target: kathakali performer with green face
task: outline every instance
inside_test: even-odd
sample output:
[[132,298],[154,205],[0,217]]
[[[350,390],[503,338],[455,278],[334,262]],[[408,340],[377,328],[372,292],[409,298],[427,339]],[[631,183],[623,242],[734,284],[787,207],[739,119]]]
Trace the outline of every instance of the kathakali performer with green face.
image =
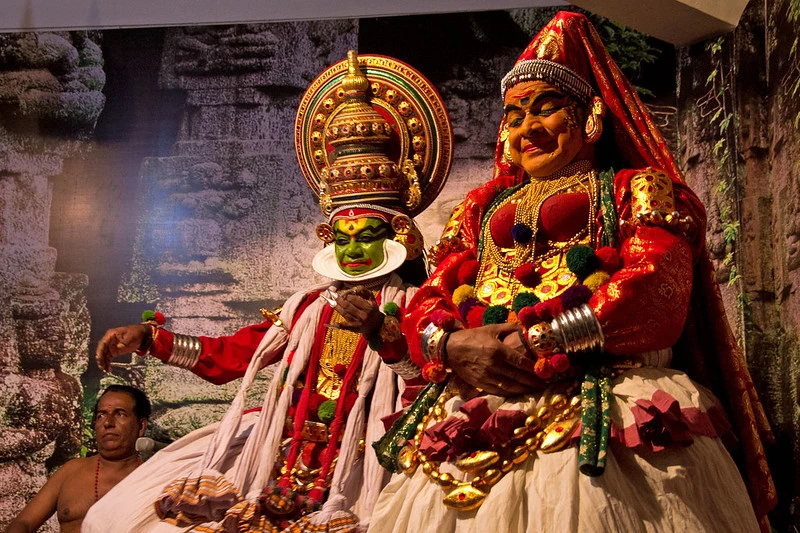
[[[386,431],[382,419],[395,411],[400,392],[421,373],[411,361],[399,326],[404,309],[416,290],[409,272],[424,272],[421,235],[412,218],[430,204],[442,186],[452,158],[452,132],[442,101],[424,78],[408,66],[386,57],[357,56],[352,51],[347,59],[325,71],[311,85],[302,100],[296,122],[296,146],[301,167],[327,219],[315,231],[325,245],[312,260],[314,270],[332,280],[292,295],[278,312],[264,311],[266,322],[242,329],[229,337],[211,338],[174,334],[155,322],[108,330],[96,353],[100,368],[108,369],[111,358],[137,349],[219,384],[244,376],[240,391],[221,423],[190,434],[151,459],[90,511],[84,524],[85,532],[121,532],[174,531],[328,531],[333,523],[339,532],[367,528],[375,501],[387,478],[374,453],[365,453],[365,442],[374,442]],[[275,364],[272,381],[259,413],[242,414],[245,398],[259,368]]]

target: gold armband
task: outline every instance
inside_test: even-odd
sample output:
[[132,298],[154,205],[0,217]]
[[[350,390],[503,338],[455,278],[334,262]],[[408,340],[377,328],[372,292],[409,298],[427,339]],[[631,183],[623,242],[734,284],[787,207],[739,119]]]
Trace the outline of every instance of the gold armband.
[[623,222],[635,226],[644,225],[657,226],[686,235],[693,224],[693,219],[689,216],[682,217],[677,210],[674,198],[672,181],[667,174],[659,170],[648,168],[634,176],[631,180],[631,219]]

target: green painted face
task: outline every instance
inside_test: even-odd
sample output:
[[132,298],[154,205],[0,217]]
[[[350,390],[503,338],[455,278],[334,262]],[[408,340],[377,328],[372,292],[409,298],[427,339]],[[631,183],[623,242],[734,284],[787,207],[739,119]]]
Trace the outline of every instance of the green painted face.
[[366,273],[382,265],[385,260],[383,244],[387,236],[387,228],[384,221],[374,218],[365,217],[352,220],[337,220],[334,224],[335,248],[335,254],[339,268],[348,275],[357,275]]

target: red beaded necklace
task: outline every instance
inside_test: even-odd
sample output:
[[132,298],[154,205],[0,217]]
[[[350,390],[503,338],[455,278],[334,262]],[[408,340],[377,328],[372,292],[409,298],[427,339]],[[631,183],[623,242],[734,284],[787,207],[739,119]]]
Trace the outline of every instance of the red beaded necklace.
[[99,501],[99,483],[100,461],[100,457],[98,453],[97,456],[96,467],[94,485],[94,490],[95,502]]
[[[99,484],[100,462],[100,456],[101,455],[97,454],[96,459],[97,457],[94,483],[94,490],[95,502],[99,501]],[[141,457],[137,457],[137,468],[141,463]]]

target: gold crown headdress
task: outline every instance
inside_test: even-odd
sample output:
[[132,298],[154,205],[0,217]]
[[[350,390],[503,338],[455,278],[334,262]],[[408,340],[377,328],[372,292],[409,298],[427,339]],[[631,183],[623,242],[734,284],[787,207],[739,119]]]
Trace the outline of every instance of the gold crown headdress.
[[[422,237],[410,219],[421,212],[435,199],[445,182],[452,160],[453,144],[452,129],[443,101],[427,80],[413,68],[394,59],[382,56],[359,56],[351,49],[347,59],[328,68],[314,80],[302,98],[295,124],[295,141],[299,164],[312,191],[319,197],[321,211],[328,217],[348,207],[374,207],[398,213],[391,222],[398,240],[407,247],[409,260],[418,257],[423,249]],[[333,241],[330,225],[323,224],[318,227],[318,236],[328,244]]]

